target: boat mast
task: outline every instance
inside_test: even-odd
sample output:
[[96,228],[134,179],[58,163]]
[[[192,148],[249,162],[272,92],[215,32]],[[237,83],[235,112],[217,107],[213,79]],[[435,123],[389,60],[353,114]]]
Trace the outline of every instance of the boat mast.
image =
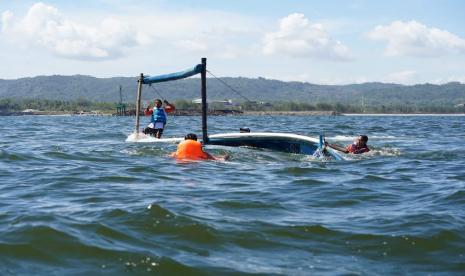
[[122,104],[122,87],[123,86],[119,85],[119,90],[120,100],[120,104]]
[[206,144],[208,143],[207,124],[207,109],[206,88],[206,65],[207,59],[202,57],[201,62],[202,66],[201,77],[201,90],[202,110],[202,127],[203,143]]
[[141,98],[142,89],[143,79],[143,73],[141,73],[139,78],[138,81],[138,85],[137,98],[135,114],[136,116],[136,120],[135,129],[136,137],[138,137],[139,131],[139,121]]

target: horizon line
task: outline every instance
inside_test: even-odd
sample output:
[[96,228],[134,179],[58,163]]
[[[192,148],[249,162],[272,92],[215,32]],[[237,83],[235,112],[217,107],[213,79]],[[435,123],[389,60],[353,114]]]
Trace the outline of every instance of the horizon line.
[[[454,81],[450,81],[438,83],[429,82],[405,84],[403,83],[376,81],[354,82],[350,83],[320,83],[307,81],[295,80],[283,80],[265,77],[259,76],[255,77],[235,76],[222,76],[218,78],[234,78],[257,79],[255,80],[262,79],[272,81],[278,81],[286,83],[300,83],[313,85],[330,86],[345,86],[354,85],[375,84],[379,84],[394,85],[405,86],[428,85],[444,85],[453,83],[464,84],[465,83],[458,80]],[[66,75],[55,74],[51,75],[39,75],[26,77],[22,77],[14,79],[6,78],[0,78],[0,81],[13,81],[25,79],[32,79],[42,77],[73,77],[77,76],[88,77],[98,79],[124,78],[138,78],[138,75],[134,76],[121,76],[103,77],[91,76],[93,75],[80,74]],[[193,77],[189,79],[200,79],[197,77]],[[151,75],[146,74],[150,77]]]

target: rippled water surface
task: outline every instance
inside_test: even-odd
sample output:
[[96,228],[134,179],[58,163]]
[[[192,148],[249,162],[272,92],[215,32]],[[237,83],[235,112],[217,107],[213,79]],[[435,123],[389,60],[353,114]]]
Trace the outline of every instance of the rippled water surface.
[[[321,132],[331,141],[347,145],[357,134],[366,133],[373,151],[366,156],[348,157],[346,161],[320,162],[306,156],[243,148],[207,146],[207,150],[214,154],[230,154],[231,160],[223,162],[178,163],[166,155],[176,149],[176,144],[148,143],[131,143],[124,141],[133,130],[134,117],[24,116],[0,118],[0,275],[33,274],[127,274],[192,275],[269,274],[301,275],[318,274],[465,274],[465,117],[274,117],[209,117],[210,133],[224,133],[247,127],[257,131],[292,132],[316,137]],[[170,117],[165,136],[181,137],[188,132],[200,133],[200,117]]]

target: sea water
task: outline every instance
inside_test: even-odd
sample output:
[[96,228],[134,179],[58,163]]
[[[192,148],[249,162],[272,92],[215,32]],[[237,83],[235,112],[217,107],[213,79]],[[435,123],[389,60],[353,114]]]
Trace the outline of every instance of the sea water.
[[[209,133],[226,133],[247,127],[254,131],[289,132],[316,137],[323,133],[329,141],[347,145],[359,134],[368,134],[371,153],[347,157],[345,161],[321,162],[308,156],[245,148],[205,147],[212,154],[229,154],[231,159],[225,162],[177,162],[168,155],[176,149],[176,143],[126,142],[134,127],[134,117],[52,116],[0,117],[0,275],[33,274],[51,275],[74,274],[92,275],[100,274],[217,275],[242,274],[328,275],[341,274],[465,274],[465,146],[464,117],[425,116],[421,117],[353,116],[304,117],[296,116],[253,116],[209,117]],[[170,117],[163,137],[181,137],[190,132],[201,134],[200,117]]]

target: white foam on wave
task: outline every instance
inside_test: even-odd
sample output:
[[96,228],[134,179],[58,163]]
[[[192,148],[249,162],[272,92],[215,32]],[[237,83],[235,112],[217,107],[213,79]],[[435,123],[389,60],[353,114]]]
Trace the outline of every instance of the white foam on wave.
[[371,149],[371,151],[366,154],[372,155],[389,156],[400,156],[401,154],[401,153],[400,149],[396,148],[379,148],[375,149]]
[[355,136],[347,136],[341,135],[337,135],[333,137],[326,137],[324,138],[336,141],[352,141],[357,137]]
[[368,137],[371,139],[399,139],[399,137],[393,136],[379,136],[373,135]]
[[398,156],[402,155],[400,149],[396,148],[378,148],[374,149],[372,147],[369,152],[361,154],[341,154],[345,160],[351,161],[358,160],[370,159],[375,158],[381,156]]
[[[337,141],[351,141],[355,140],[358,136],[349,136],[341,135],[337,135],[333,137],[324,137],[327,139]],[[373,139],[380,140],[388,140],[399,139],[399,137],[387,135],[388,136],[380,136],[374,135],[370,136],[369,134],[369,140]]]
[[127,155],[140,155],[140,152],[135,149],[123,149],[125,150],[121,150],[120,153]]
[[[319,162],[323,163],[336,162],[341,162],[335,159],[331,157],[327,157],[321,156],[319,157],[311,155],[306,155],[300,160],[308,162]],[[345,158],[341,156],[343,155],[339,155],[344,159],[340,161],[344,161],[345,159]]]
[[149,135],[147,135],[143,133],[133,133],[127,136],[126,142],[145,143],[176,143],[181,141],[185,139],[183,138],[175,138],[177,137],[169,138],[164,138],[158,139]]

